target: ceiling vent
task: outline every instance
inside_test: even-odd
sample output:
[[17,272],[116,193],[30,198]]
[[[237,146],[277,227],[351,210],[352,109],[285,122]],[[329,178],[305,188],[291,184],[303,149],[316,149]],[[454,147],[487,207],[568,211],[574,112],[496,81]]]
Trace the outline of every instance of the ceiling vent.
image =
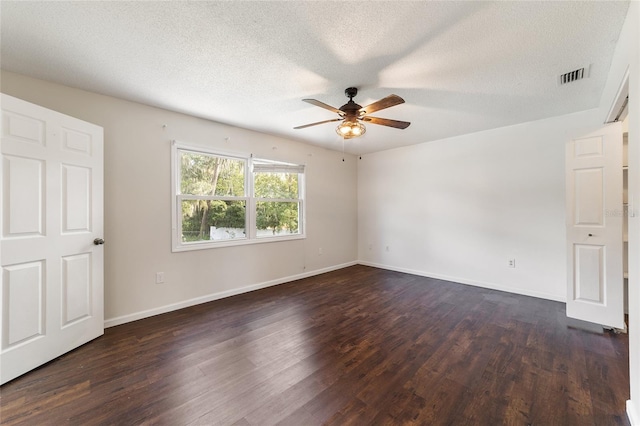
[[589,71],[589,67],[587,66],[560,75],[558,81],[559,85],[563,85],[577,81],[588,77]]

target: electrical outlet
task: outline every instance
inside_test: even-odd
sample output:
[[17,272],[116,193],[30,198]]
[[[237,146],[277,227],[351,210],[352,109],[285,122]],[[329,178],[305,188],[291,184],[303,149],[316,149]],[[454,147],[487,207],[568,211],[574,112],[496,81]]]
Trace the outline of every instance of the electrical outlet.
[[156,275],[156,284],[159,284],[164,283],[165,278],[164,273],[165,272],[157,272]]
[[318,255],[322,255],[323,253],[323,249],[320,247],[318,250]]
[[508,259],[508,267],[510,268],[514,268],[516,267],[515,260],[514,258],[510,258],[512,259]]
[[387,252],[391,251],[390,250],[390,246],[387,245],[385,249],[386,249]]

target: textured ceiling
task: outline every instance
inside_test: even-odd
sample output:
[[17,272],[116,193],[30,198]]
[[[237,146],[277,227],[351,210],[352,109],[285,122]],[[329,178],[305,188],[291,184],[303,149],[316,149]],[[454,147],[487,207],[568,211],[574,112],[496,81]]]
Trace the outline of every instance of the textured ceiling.
[[[335,118],[332,112],[301,102],[302,98],[314,98],[337,107],[345,103],[344,88],[354,85],[361,90],[355,100],[363,106],[394,92],[405,99],[406,103],[371,115],[413,122],[405,131],[368,124],[366,136],[345,141],[345,150],[354,153],[368,153],[597,107],[629,2],[456,2],[261,1],[257,2],[133,2],[89,1],[14,2],[0,1],[1,65],[5,70],[285,137],[339,150],[343,142],[335,133],[336,122],[294,131],[293,126]],[[590,66],[589,78],[564,86],[558,86],[558,75],[585,66]]]

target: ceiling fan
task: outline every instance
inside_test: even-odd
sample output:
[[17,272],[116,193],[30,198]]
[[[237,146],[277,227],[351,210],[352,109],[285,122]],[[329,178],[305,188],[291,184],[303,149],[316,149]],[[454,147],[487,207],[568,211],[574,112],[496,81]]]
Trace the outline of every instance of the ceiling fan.
[[354,87],[350,87],[345,90],[345,94],[350,100],[338,109],[315,99],[303,99],[303,101],[336,113],[341,117],[294,127],[294,129],[301,129],[330,122],[343,121],[336,129],[337,134],[347,139],[357,137],[362,135],[367,131],[361,121],[369,123],[402,129],[408,128],[410,122],[374,117],[367,115],[374,112],[404,103],[404,99],[396,95],[392,94],[365,107],[354,102],[353,98],[357,95],[358,89]]

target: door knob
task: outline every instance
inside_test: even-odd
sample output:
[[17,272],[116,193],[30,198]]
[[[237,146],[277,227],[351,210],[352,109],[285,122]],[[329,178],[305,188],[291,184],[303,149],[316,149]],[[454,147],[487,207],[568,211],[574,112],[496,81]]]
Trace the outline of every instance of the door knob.
[[96,245],[103,245],[105,243],[104,239],[100,238],[95,238],[93,242],[95,246]]
[[589,232],[588,236],[591,237],[594,235],[590,233]]

